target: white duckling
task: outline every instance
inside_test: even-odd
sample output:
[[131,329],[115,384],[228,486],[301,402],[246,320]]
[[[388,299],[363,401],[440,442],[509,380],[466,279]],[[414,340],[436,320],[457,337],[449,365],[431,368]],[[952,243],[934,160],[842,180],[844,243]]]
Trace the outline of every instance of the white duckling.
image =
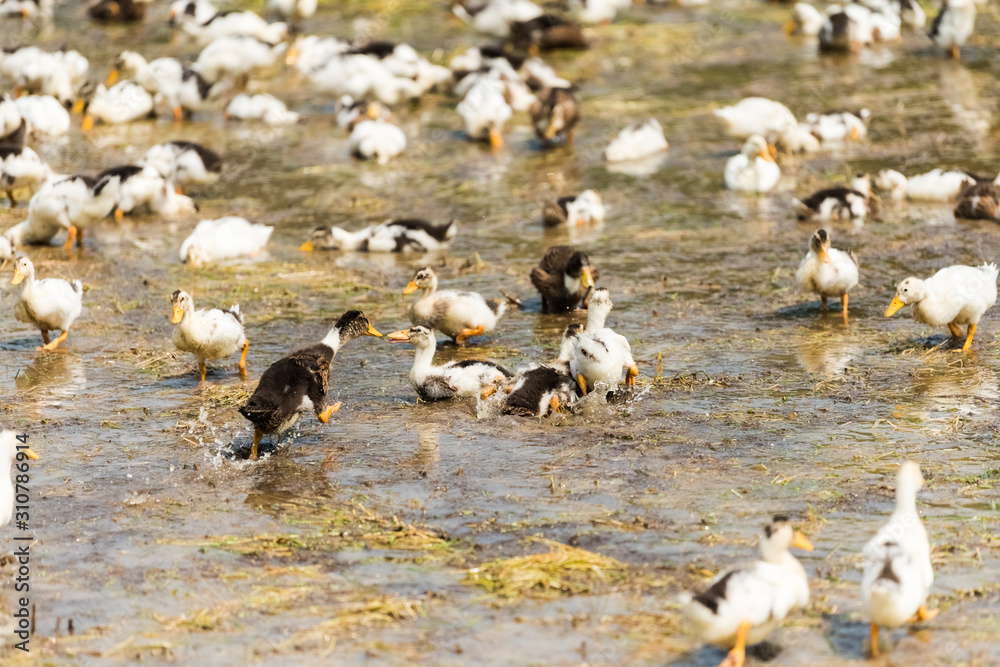
[[546,227],[565,226],[579,226],[592,225],[599,226],[604,223],[606,216],[606,210],[598,193],[589,188],[578,195],[566,196],[547,202],[543,208],[543,223]]
[[201,220],[188,238],[182,243],[179,254],[180,261],[185,262],[197,267],[209,262],[244,257],[255,257],[266,245],[273,230],[271,226],[251,223],[244,218],[233,216],[227,216],[216,220]]
[[994,263],[985,263],[978,267],[958,265],[943,268],[925,281],[912,276],[899,283],[896,294],[884,315],[889,318],[903,306],[913,304],[913,315],[915,320],[933,326],[947,325],[954,339],[959,340],[963,337],[959,325],[967,324],[967,335],[962,351],[969,351],[980,318],[997,300],[997,277],[1000,272]]
[[[70,328],[82,311],[83,285],[78,279],[71,282],[57,278],[35,279],[34,266],[27,257],[21,256],[15,260],[15,271],[11,284],[15,285],[22,284],[21,290],[14,307],[15,318],[20,322],[37,326],[40,329],[44,345],[36,349],[49,351],[54,350],[67,338]],[[62,333],[50,342],[49,332],[58,330]]]
[[[38,460],[38,455],[28,447],[19,450],[18,446],[23,444],[13,430],[5,430],[0,433],[0,474],[2,478],[0,482],[0,528],[8,524],[13,516],[14,511],[15,489],[10,477],[12,465],[15,460],[22,461],[27,459]],[[24,472],[24,467],[19,472]]]
[[402,130],[397,126],[384,120],[364,120],[355,126],[350,135],[348,141],[351,154],[359,158],[367,160],[374,160],[379,164],[386,164],[394,157],[400,154],[406,149],[407,143],[406,137]]
[[960,48],[966,41],[973,31],[977,12],[974,0],[943,0],[941,8],[930,29],[929,35],[936,45],[948,49],[951,58],[960,59]]
[[370,226],[356,232],[350,232],[337,227],[322,226],[315,229],[309,239],[300,246],[300,250],[311,251],[315,249],[370,252],[428,252],[446,248],[457,231],[457,220],[452,220],[447,223],[436,225],[421,219],[397,219]]
[[820,295],[823,312],[827,310],[827,297],[841,298],[842,302],[842,309],[844,320],[848,315],[848,292],[859,283],[858,263],[852,251],[845,252],[831,247],[830,233],[823,229],[818,229],[810,239],[809,251],[800,264],[796,274],[796,280],[803,291]]
[[26,187],[34,194],[44,183],[54,177],[53,171],[38,155],[35,151],[28,147],[16,148],[7,148],[0,146],[0,180],[6,191],[12,208],[16,205],[13,193],[14,188]]
[[725,180],[727,187],[733,190],[751,192],[766,192],[774,188],[780,178],[780,170],[773,157],[767,142],[761,135],[752,135],[745,143],[740,154],[731,157],[727,162],[725,169]]
[[782,623],[789,613],[806,606],[809,601],[809,582],[803,566],[789,551],[790,546],[812,552],[813,546],[801,533],[794,531],[786,516],[775,516],[771,524],[766,526],[759,542],[760,560],[727,571],[717,576],[705,592],[693,597],[684,596],[684,617],[693,631],[702,641],[726,648],[732,647],[727,658],[719,667],[741,667],[745,659],[745,647],[760,642]]
[[900,466],[897,475],[895,510],[887,523],[883,525],[864,549],[865,566],[861,584],[863,601],[871,621],[871,652],[874,658],[879,655],[879,626],[895,627],[914,619],[924,621],[934,618],[939,610],[929,611],[925,605],[934,579],[927,534],[916,509],[916,494],[925,483],[918,464],[909,460]]
[[78,175],[47,182],[30,200],[27,219],[3,233],[17,248],[29,244],[47,244],[57,234],[65,229],[68,233],[66,249],[71,249],[75,240],[77,247],[82,245],[84,230],[92,223],[107,216],[114,208],[119,192],[120,178],[114,175],[99,179]]
[[318,4],[317,0],[267,0],[266,7],[267,11],[278,15],[287,20],[299,21],[310,18],[315,14]]
[[284,125],[297,123],[300,119],[300,114],[290,111],[285,104],[270,94],[263,94],[249,95],[244,93],[236,96],[227,106],[224,113],[225,119],[250,120],[259,120],[271,125]]
[[867,135],[867,128],[871,115],[869,109],[862,109],[857,112],[831,112],[822,114],[814,113],[808,114],[801,125],[821,141],[825,143],[833,143],[857,140]]
[[469,359],[451,362],[437,367],[433,362],[436,346],[434,332],[420,325],[389,334],[385,337],[391,343],[410,342],[415,348],[414,362],[410,374],[410,380],[419,397],[425,401],[435,401],[456,398],[476,398],[491,394],[496,387],[511,377],[512,373],[500,365],[490,361]]
[[506,100],[504,84],[497,80],[481,79],[468,91],[461,103],[457,106],[457,111],[464,121],[465,129],[469,138],[476,141],[489,141],[492,150],[499,150],[503,145],[502,131],[504,124],[512,117],[513,110]]
[[272,66],[281,58],[288,46],[284,43],[273,44],[248,35],[235,35],[217,38],[206,46],[200,53],[194,67],[207,82],[214,84],[224,77],[228,77],[234,79],[247,76],[256,70]]
[[233,305],[227,312],[220,309],[206,309],[196,310],[191,296],[181,290],[177,290],[170,296],[173,310],[171,321],[175,326],[172,339],[177,350],[193,353],[197,359],[201,382],[205,382],[206,374],[206,361],[224,359],[241,350],[239,369],[241,376],[246,376],[246,358],[249,346],[249,342],[245,335],[243,315],[238,305]]
[[605,159],[610,162],[617,162],[637,160],[646,158],[666,152],[669,147],[661,125],[656,119],[651,118],[646,120],[633,123],[622,130],[605,151]]
[[850,219],[857,225],[862,224],[869,211],[868,202],[871,196],[870,177],[866,174],[857,174],[850,187],[837,187],[823,189],[798,202],[798,221],[814,220],[827,221],[845,219]]
[[211,184],[217,181],[221,173],[222,159],[220,155],[200,144],[187,141],[170,141],[150,148],[139,162],[140,166],[154,168],[160,176],[175,185],[180,193],[190,184]]
[[293,66],[304,74],[322,67],[333,58],[350,50],[351,44],[331,36],[309,35],[297,37],[288,49],[285,60],[286,65]]
[[453,6],[453,12],[462,20],[473,27],[477,31],[493,35],[497,37],[506,37],[510,35],[510,27],[511,23],[529,21],[542,15],[543,9],[529,0],[489,0],[475,4],[467,1],[456,2]]
[[198,207],[189,197],[177,193],[174,185],[162,176],[154,166],[123,165],[102,171],[97,178],[117,177],[119,181],[117,203],[114,213],[116,220],[120,222],[124,215],[145,209],[157,214],[169,217],[196,212]]
[[953,202],[967,187],[977,184],[979,177],[961,170],[946,170],[938,168],[922,174],[912,176],[908,178],[899,172],[889,169],[882,170],[875,176],[874,184],[878,189],[889,191],[891,198],[896,200],[905,199],[924,202]]
[[138,83],[126,80],[116,84],[109,89],[102,84],[98,84],[93,96],[85,105],[85,114],[82,127],[85,132],[92,129],[96,121],[111,124],[127,123],[154,115],[155,104],[152,96]]
[[416,80],[398,76],[391,71],[382,60],[374,56],[361,53],[356,53],[352,50],[335,56],[319,67],[305,72],[310,82],[318,91],[338,96],[349,95],[356,99],[372,96],[379,101],[390,106],[419,98],[424,92],[424,86]]
[[590,299],[588,307],[588,318],[585,330],[577,335],[573,341],[573,351],[569,362],[570,376],[576,378],[583,395],[597,391],[602,396],[618,387],[624,369],[626,375],[625,379],[628,386],[634,386],[638,371],[627,339],[605,326],[606,317],[613,308],[608,288],[596,288]]
[[771,139],[797,126],[796,118],[786,106],[778,102],[763,97],[748,97],[734,105],[717,109],[713,113],[725,123],[727,133],[734,138],[747,139],[754,135],[759,135]]
[[785,26],[785,32],[790,35],[797,35],[809,37],[814,37],[818,35],[824,21],[824,15],[820,13],[818,9],[812,5],[804,2],[799,2],[794,5],[792,12],[792,17]]
[[155,101],[165,103],[171,110],[176,121],[181,121],[187,112],[203,109],[213,92],[213,84],[208,82],[199,72],[186,66],[178,59],[166,57],[158,58],[148,63],[141,54],[131,51],[123,51],[117,58],[108,79],[107,85],[112,85],[121,73],[132,76],[146,91],[156,96]]
[[498,321],[506,311],[507,301],[500,299],[485,299],[478,293],[466,291],[448,290],[437,291],[438,281],[436,274],[431,267],[426,266],[419,269],[403,291],[404,296],[421,289],[420,297],[411,305],[410,312],[411,323],[439,331],[453,339],[457,345],[465,345],[468,338],[486,333],[495,329]]
[[17,94],[23,92],[54,96],[64,104],[72,103],[75,92],[84,83],[90,62],[76,50],[48,52],[33,46],[26,46],[4,52],[0,60],[0,72],[6,75],[14,81]]
[[27,131],[31,136],[42,139],[49,139],[65,135],[69,131],[71,119],[70,114],[62,103],[54,97],[49,95],[28,95],[17,98],[13,101],[19,114],[27,122]]
[[363,55],[375,60],[383,66],[390,74],[404,82],[411,82],[417,86],[415,97],[425,94],[435,87],[451,79],[451,72],[448,68],[432,64],[418,53],[411,45],[404,43],[395,43],[383,41],[370,41],[363,45],[351,48],[347,53],[351,55]]
[[[454,83],[453,92],[456,96],[464,98],[475,87],[482,82],[486,81],[499,86],[506,104],[515,112],[528,112],[537,99],[528,84],[514,68],[512,64],[505,58],[499,57],[485,59],[489,64],[477,70],[467,72],[463,71],[460,78]],[[568,88],[571,84],[567,81],[564,85]]]

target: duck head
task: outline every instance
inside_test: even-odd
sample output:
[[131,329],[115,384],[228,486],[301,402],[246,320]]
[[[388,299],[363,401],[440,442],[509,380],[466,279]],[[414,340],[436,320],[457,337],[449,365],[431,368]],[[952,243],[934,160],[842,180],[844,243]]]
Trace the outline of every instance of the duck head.
[[926,295],[926,288],[923,280],[915,277],[910,277],[900,282],[897,287],[897,291],[895,296],[885,312],[885,317],[890,317],[904,306],[921,301]]
[[809,551],[813,551],[813,545],[803,534],[793,529],[787,516],[777,515],[773,517],[772,522],[764,527],[759,544],[759,550],[763,560],[767,562],[775,562],[792,547]]
[[827,231],[823,229],[818,229],[813,235],[810,240],[810,249],[815,253],[822,263],[830,263],[829,252],[831,242],[830,237]]
[[177,290],[171,296],[172,311],[171,324],[178,324],[183,320],[185,312],[189,311],[193,309],[193,300],[191,296],[182,290]]
[[432,291],[436,289],[438,281],[435,273],[430,266],[426,266],[419,269],[414,276],[404,289],[402,294],[407,295],[419,289],[427,291]]

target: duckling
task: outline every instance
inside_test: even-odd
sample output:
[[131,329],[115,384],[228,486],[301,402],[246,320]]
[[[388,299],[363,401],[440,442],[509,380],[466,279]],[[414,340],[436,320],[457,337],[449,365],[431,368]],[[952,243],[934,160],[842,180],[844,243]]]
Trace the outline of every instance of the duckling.
[[532,122],[536,135],[543,141],[543,145],[547,147],[564,142],[571,146],[573,142],[573,129],[579,119],[580,111],[580,106],[575,94],[575,88],[571,86],[567,88],[548,88],[539,93],[536,101],[532,105],[530,111]]
[[248,76],[256,70],[274,65],[284,53],[287,47],[285,43],[274,43],[247,35],[234,35],[216,38],[205,46],[198,56],[194,69],[199,72],[206,82],[214,84],[224,77],[235,79]]
[[572,323],[566,329],[563,335],[559,357],[551,364],[532,365],[523,370],[519,370],[506,384],[501,413],[513,415],[545,417],[554,412],[560,412],[573,406],[582,395],[577,381],[568,375],[570,362],[576,337],[583,327],[577,323]]
[[870,179],[868,175],[858,173],[852,182],[851,187],[837,187],[823,189],[798,202],[798,211],[797,216],[799,221],[814,220],[826,221],[842,219],[850,219],[856,224],[863,222],[868,213],[868,202],[871,194],[870,185]]
[[7,525],[13,516],[15,496],[15,488],[11,481],[10,476],[12,465],[15,460],[22,461],[26,459],[38,460],[38,455],[27,446],[19,450],[18,446],[23,446],[16,433],[10,430],[5,430],[0,433],[0,484],[0,527]]
[[426,91],[426,83],[421,83],[414,79],[397,75],[387,67],[384,61],[374,56],[349,51],[335,55],[319,67],[306,71],[306,76],[317,91],[338,96],[348,95],[356,99],[372,97],[387,105],[395,105],[420,98]]
[[286,20],[299,21],[310,18],[315,14],[318,4],[317,0],[267,0],[266,9],[268,12],[276,14]]
[[109,22],[135,22],[144,20],[149,0],[98,0],[88,7],[88,15],[94,20]]
[[605,152],[605,157],[608,162],[618,162],[636,160],[667,152],[669,145],[664,135],[662,127],[656,119],[651,118],[646,120],[633,123],[621,131],[608,147]]
[[351,154],[361,159],[368,160],[373,159],[379,164],[386,164],[394,157],[402,153],[406,148],[407,142],[405,134],[399,127],[383,120],[367,120],[356,125],[349,137],[349,145]]
[[786,106],[778,102],[762,97],[747,97],[733,105],[714,110],[713,114],[724,123],[727,134],[738,139],[747,139],[754,135],[760,135],[768,139],[772,139],[797,126],[796,118]]
[[197,211],[197,205],[188,197],[177,193],[175,187],[156,170],[155,166],[122,165],[104,170],[98,175],[98,179],[106,177],[117,177],[119,181],[117,202],[114,214],[116,221],[120,222],[124,215],[148,208],[152,212],[169,218]]
[[[413,88],[412,98],[420,97],[436,87],[451,79],[451,72],[448,68],[430,63],[427,59],[422,56],[409,44],[374,40],[351,48],[344,54],[348,56],[363,56],[378,64],[399,81],[400,85]],[[388,104],[394,103],[388,100],[381,100]]]
[[977,12],[974,0],[943,0],[940,11],[932,24],[929,35],[935,44],[941,47],[949,49],[950,57],[956,60],[960,58],[960,48],[966,41],[973,31]]
[[12,208],[17,204],[12,193],[15,188],[26,187],[34,194],[46,181],[51,180],[54,176],[52,169],[41,159],[35,151],[28,147],[16,148],[0,147],[0,181],[6,190]]
[[251,120],[260,120],[270,125],[285,125],[298,123],[301,117],[298,113],[289,111],[284,103],[269,94],[258,94],[254,95],[240,94],[235,97],[227,106],[224,112],[224,119]]
[[499,384],[511,377],[512,373],[500,365],[490,361],[470,359],[451,362],[441,366],[434,366],[433,361],[436,345],[434,332],[420,325],[389,334],[385,337],[390,343],[409,342],[415,347],[414,363],[410,373],[411,382],[420,399],[430,402],[455,398],[474,397],[486,397]]
[[312,410],[321,422],[326,423],[341,404],[327,405],[331,365],[337,353],[345,343],[362,336],[382,337],[361,311],[351,310],[344,313],[335,325],[319,343],[298,349],[270,366],[263,374],[253,394],[238,411],[255,426],[250,458],[256,460],[258,456],[258,447],[263,435],[279,436],[292,427],[304,411]]
[[206,361],[224,359],[242,349],[239,365],[240,376],[246,377],[246,358],[249,346],[249,342],[245,335],[243,315],[238,305],[233,305],[227,312],[220,309],[208,309],[196,310],[191,296],[182,290],[177,290],[171,296],[173,312],[171,322],[175,327],[172,338],[175,347],[179,350],[193,353],[197,360],[202,383],[206,380]]
[[183,189],[190,184],[210,184],[216,182],[221,174],[222,160],[220,155],[200,144],[187,141],[170,141],[150,148],[139,162],[140,166],[154,168],[161,177],[176,186],[178,194],[183,193]]
[[14,99],[13,103],[19,114],[26,123],[26,130],[29,135],[42,139],[49,139],[59,137],[68,133],[71,121],[70,114],[59,100],[49,95],[28,95]]
[[531,281],[541,295],[543,313],[557,313],[570,311],[581,303],[586,304],[599,273],[591,267],[588,256],[583,251],[577,251],[573,246],[553,246],[546,251],[539,265],[531,270]]
[[[280,22],[270,23],[252,11],[217,11],[205,20],[200,21],[196,20],[197,8],[193,13],[186,9],[177,15],[175,21],[185,33],[195,38],[199,45],[203,46],[217,39],[236,36],[250,36],[263,42],[278,43],[288,37],[288,24]],[[192,7],[196,3],[189,3],[188,7]]]
[[254,257],[265,247],[274,228],[263,224],[254,224],[241,217],[227,216],[214,220],[201,220],[192,233],[182,244],[179,254],[180,261],[197,267],[209,262],[244,257]]
[[762,136],[752,135],[745,143],[740,154],[735,155],[728,160],[725,169],[725,183],[732,190],[752,192],[766,192],[774,188],[780,178],[780,169],[775,162],[768,144]]
[[493,151],[499,150],[503,145],[502,131],[504,125],[514,112],[505,97],[505,86],[499,80],[481,79],[471,88],[457,107],[457,111],[463,120],[468,137],[475,141],[488,140]]
[[117,57],[107,81],[106,85],[113,85],[121,73],[130,74],[148,93],[156,95],[156,102],[165,102],[172,112],[175,121],[181,122],[185,115],[205,107],[214,90],[214,85],[210,83],[197,71],[186,66],[179,60],[167,57],[159,58],[147,63],[144,57],[134,51],[124,51]]
[[967,324],[967,335],[962,351],[969,351],[980,318],[997,300],[997,279],[999,271],[994,263],[985,263],[978,267],[955,265],[941,269],[926,281],[911,276],[899,283],[895,296],[884,314],[889,318],[903,306],[913,304],[913,314],[916,321],[935,326],[947,325],[954,340],[961,340],[962,334],[959,324]]
[[823,312],[827,311],[827,297],[841,297],[843,316],[846,322],[848,315],[848,292],[859,283],[858,262],[852,250],[845,252],[831,247],[830,235],[825,229],[818,229],[810,239],[809,251],[797,270],[796,279],[802,291],[820,294]]
[[478,293],[466,291],[447,290],[437,291],[438,281],[436,274],[429,265],[419,269],[403,291],[404,296],[421,289],[421,296],[410,306],[410,321],[415,325],[439,331],[452,338],[457,345],[465,345],[468,338],[494,330],[498,321],[506,311],[507,301],[499,299],[485,299]]
[[585,330],[576,336],[570,362],[570,376],[576,378],[583,396],[593,391],[600,391],[602,396],[618,387],[623,369],[626,371],[626,384],[631,387],[635,386],[635,379],[638,375],[638,368],[632,356],[630,345],[624,337],[605,326],[605,321],[613,306],[608,290],[604,288],[596,288],[588,306],[588,320]]
[[309,240],[302,244],[300,250],[311,251],[317,248],[323,250],[340,250],[370,252],[427,252],[446,248],[457,231],[457,220],[452,220],[447,223],[436,225],[421,219],[400,219],[387,221],[355,232],[349,232],[338,227],[321,226],[314,230]]
[[606,212],[599,194],[593,190],[588,189],[578,195],[560,197],[556,200],[550,200],[543,206],[543,224],[547,227],[571,225],[580,226],[590,224],[599,226],[604,223]]
[[741,667],[745,659],[745,647],[760,642],[782,622],[790,612],[806,606],[809,601],[809,582],[803,566],[789,551],[790,546],[812,552],[813,546],[802,534],[793,530],[786,516],[775,516],[770,524],[765,527],[759,543],[761,560],[729,570],[717,576],[705,592],[693,597],[689,595],[684,598],[684,618],[693,630],[703,641],[726,648],[732,647],[727,657],[719,667]]
[[83,175],[77,175],[46,182],[30,200],[27,219],[3,233],[17,248],[27,244],[46,244],[64,228],[68,233],[65,249],[70,250],[75,242],[78,247],[82,245],[84,229],[92,223],[107,216],[115,207],[119,192],[120,178],[114,175],[99,180]]
[[966,219],[982,219],[1000,222],[1000,184],[993,182],[980,182],[967,188],[961,194],[954,212],[955,218]]
[[537,56],[540,51],[563,49],[588,49],[589,45],[579,25],[569,19],[553,14],[543,14],[526,21],[515,21],[510,24],[510,34],[508,38],[515,48]]
[[153,116],[155,107],[153,98],[142,86],[135,82],[126,80],[116,84],[109,89],[102,84],[97,85],[93,95],[84,105],[84,117],[82,129],[89,132],[98,120],[107,124],[122,124]]
[[820,114],[814,113],[807,114],[805,120],[801,125],[821,141],[825,143],[832,143],[857,140],[867,135],[867,128],[871,115],[869,109],[862,109],[856,112],[845,111]]
[[819,12],[813,5],[803,2],[799,2],[794,5],[792,13],[792,17],[785,25],[785,32],[789,35],[797,35],[809,37],[814,37],[818,35],[824,21],[824,15]]
[[[11,285],[23,284],[14,307],[15,318],[20,322],[35,325],[40,329],[44,345],[35,349],[49,351],[54,350],[67,338],[70,328],[82,311],[83,285],[78,279],[71,282],[56,278],[35,279],[34,265],[27,257],[21,256],[14,261],[15,270]],[[60,330],[61,334],[50,342],[49,331]]]
[[887,523],[883,525],[864,549],[865,564],[862,582],[862,597],[870,619],[871,651],[873,658],[879,655],[879,626],[898,626],[909,621],[926,621],[934,618],[939,610],[928,611],[926,602],[934,577],[927,534],[916,509],[916,494],[925,483],[918,464],[908,460],[900,466],[897,474],[895,510]]
[[543,11],[539,6],[529,0],[489,0],[485,2],[473,3],[468,0],[460,0],[453,4],[453,12],[462,20],[473,27],[477,31],[504,38],[510,35],[512,23],[528,21],[542,15]]
[[946,170],[938,168],[926,173],[913,176],[908,178],[899,172],[889,169],[879,171],[874,180],[874,185],[881,190],[888,190],[892,199],[898,200],[906,198],[912,201],[931,202],[952,202],[968,188],[985,179],[961,170]]

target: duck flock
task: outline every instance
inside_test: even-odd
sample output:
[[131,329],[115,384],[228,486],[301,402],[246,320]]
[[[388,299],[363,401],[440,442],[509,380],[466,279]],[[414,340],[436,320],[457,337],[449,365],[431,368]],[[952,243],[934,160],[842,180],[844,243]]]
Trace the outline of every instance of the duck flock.
[[[31,258],[36,247],[59,243],[71,254],[90,243],[89,228],[141,212],[164,221],[188,218],[200,209],[188,189],[213,184],[229,165],[212,146],[181,140],[151,145],[134,164],[110,165],[95,173],[81,163],[79,173],[58,174],[32,149],[74,133],[165,115],[183,128],[220,114],[229,122],[245,121],[276,127],[299,124],[304,118],[264,90],[276,70],[297,70],[313,95],[333,99],[336,124],[356,158],[386,165],[407,151],[407,137],[392,113],[433,93],[449,96],[467,139],[503,152],[506,123],[516,114],[528,114],[540,151],[573,151],[574,133],[587,113],[576,86],[542,59],[547,51],[587,49],[589,35],[631,8],[630,0],[577,0],[556,12],[527,0],[461,0],[450,9],[481,42],[443,63],[439,55],[422,54],[408,44],[306,34],[317,0],[268,0],[265,17],[250,11],[222,11],[207,0],[179,0],[168,7],[179,50],[197,56],[147,58],[140,44],[105,63],[91,63],[70,44],[52,51],[28,44],[7,47],[0,54],[0,76],[5,92],[0,103],[0,176],[11,210],[23,211],[23,219],[0,234],[0,253],[18,291],[12,316],[41,332],[41,354],[65,345],[74,323],[87,308],[83,283],[38,275]],[[634,400],[640,372],[628,340],[605,324],[614,304],[588,254],[569,244],[546,248],[529,276],[540,297],[542,313],[587,313],[564,329],[557,357],[513,369],[486,358],[434,363],[438,333],[463,347],[503,327],[505,312],[522,304],[513,296],[440,288],[438,270],[431,264],[417,268],[402,294],[417,293],[409,308],[410,327],[384,335],[388,341],[414,347],[410,382],[422,402],[467,398],[507,414],[541,418],[574,411],[584,404]],[[784,517],[774,517],[760,538],[760,561],[720,574],[705,591],[685,598],[684,617],[702,640],[732,649],[722,665],[741,666],[747,645],[757,643],[810,598],[806,572],[788,549],[813,547]],[[867,109],[810,113],[800,120],[780,101],[752,96],[712,111],[726,133],[743,147],[719,165],[720,183],[748,197],[773,190],[780,180],[782,156],[824,151],[865,138],[872,117]],[[925,606],[933,579],[928,541],[914,504],[923,480],[918,464],[909,461],[898,468],[896,511],[867,547],[861,594],[871,622],[871,653],[879,652],[878,628],[930,620],[936,614]],[[976,23],[975,0],[945,0],[932,21],[913,0],[860,0],[821,8],[803,2],[792,6],[786,32],[816,41],[820,51],[851,53],[898,40],[902,30],[925,31],[937,57],[958,58]],[[239,412],[254,428],[250,459],[256,459],[265,436],[277,443],[305,413],[326,424],[341,404],[329,401],[335,356],[353,338],[383,336],[363,312],[348,309],[321,341],[299,348],[267,367]],[[953,203],[956,217],[1000,221],[1000,179],[952,168],[910,175],[889,169],[857,174],[848,186],[832,185],[795,201],[799,221],[864,223],[880,203],[898,201]],[[926,279],[909,277],[899,283],[885,316],[911,304],[916,321],[947,329],[964,353],[971,349],[978,322],[997,299],[998,266],[986,260],[981,266],[947,265]],[[239,355],[239,372],[246,377],[250,339],[260,335],[238,306],[198,309],[188,290],[171,293],[174,346],[194,356],[203,384],[209,363]],[[318,226],[301,245],[302,252],[405,253],[414,257],[448,248],[463,223],[400,217],[353,231],[333,226]],[[274,227],[232,215],[199,221],[178,249],[177,260],[194,268],[251,258],[265,251]],[[795,277],[806,293],[839,300],[846,323],[850,295],[863,274],[854,252],[835,248],[829,228],[802,234],[808,249]],[[604,159],[640,178],[654,173],[670,151],[663,128],[656,118],[623,119],[620,133],[604,147]],[[607,212],[599,192],[591,189],[554,198],[542,206],[543,226],[582,230],[603,226]],[[94,22],[147,21],[146,0],[97,0],[87,11]],[[44,21],[55,13],[53,0],[3,0],[0,11],[12,21]],[[0,460],[21,460],[13,433],[7,430],[0,443]],[[0,484],[0,523],[9,522],[13,495]]]

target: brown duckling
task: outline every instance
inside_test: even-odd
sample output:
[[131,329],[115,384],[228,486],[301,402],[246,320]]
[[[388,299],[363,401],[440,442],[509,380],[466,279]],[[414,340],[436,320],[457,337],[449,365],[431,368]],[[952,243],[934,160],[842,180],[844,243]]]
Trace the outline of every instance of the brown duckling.
[[542,91],[537,95],[537,99],[532,105],[530,111],[533,126],[536,134],[547,147],[564,142],[571,146],[573,142],[573,129],[580,117],[580,106],[575,94],[575,88],[571,86],[567,88],[548,88]]

